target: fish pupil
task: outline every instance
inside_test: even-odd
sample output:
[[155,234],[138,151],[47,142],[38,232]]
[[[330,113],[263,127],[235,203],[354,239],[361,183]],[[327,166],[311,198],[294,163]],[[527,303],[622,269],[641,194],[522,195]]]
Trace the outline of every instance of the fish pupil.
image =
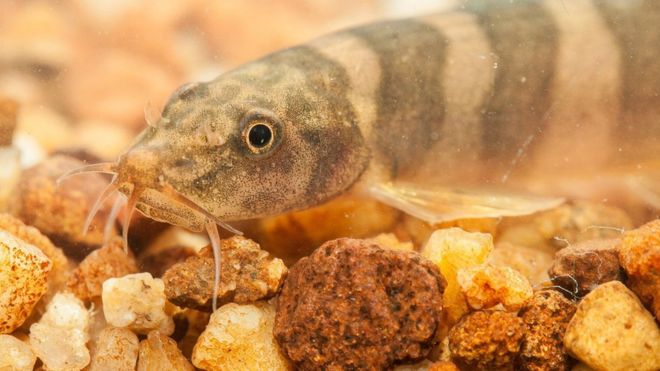
[[269,144],[272,138],[272,133],[271,129],[266,125],[262,124],[258,124],[251,127],[248,136],[249,141],[251,145],[258,148],[262,148]]

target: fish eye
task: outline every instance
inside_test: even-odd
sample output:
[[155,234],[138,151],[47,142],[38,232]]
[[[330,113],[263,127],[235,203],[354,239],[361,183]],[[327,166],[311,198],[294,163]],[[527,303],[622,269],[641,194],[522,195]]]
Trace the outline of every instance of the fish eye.
[[271,142],[273,138],[272,128],[268,124],[262,123],[257,123],[248,128],[248,141],[251,146],[259,149],[268,146]]
[[253,111],[244,117],[242,136],[244,144],[251,153],[255,155],[264,155],[272,152],[280,141],[281,132],[279,122],[271,112]]

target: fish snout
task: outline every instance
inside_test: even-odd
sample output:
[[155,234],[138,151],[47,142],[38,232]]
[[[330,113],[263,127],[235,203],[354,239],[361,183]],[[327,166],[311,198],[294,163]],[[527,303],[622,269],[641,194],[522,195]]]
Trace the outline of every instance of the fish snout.
[[160,165],[160,157],[156,149],[140,147],[136,147],[131,149],[120,157],[117,165],[118,181],[119,185],[130,184],[135,188],[148,189],[146,188],[156,189],[160,189],[160,180],[161,176]]

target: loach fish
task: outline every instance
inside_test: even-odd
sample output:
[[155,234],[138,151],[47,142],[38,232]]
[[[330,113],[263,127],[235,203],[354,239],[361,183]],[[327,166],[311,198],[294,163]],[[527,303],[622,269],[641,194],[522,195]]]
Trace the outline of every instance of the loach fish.
[[187,84],[173,93],[156,122],[150,124],[116,163],[90,165],[69,174],[97,171],[115,174],[112,183],[99,199],[99,205],[117,191],[128,197],[128,219],[135,208],[148,217],[198,231],[207,229],[218,257],[218,224],[232,230],[226,222],[267,216],[316,206],[346,192],[360,192],[429,222],[463,218],[523,215],[556,206],[563,198],[600,189],[613,197],[628,189],[655,207],[659,207],[660,110],[660,2],[652,0],[551,0],[543,1],[471,1],[451,12],[399,20],[388,20],[334,33],[269,55],[228,72],[211,81]]

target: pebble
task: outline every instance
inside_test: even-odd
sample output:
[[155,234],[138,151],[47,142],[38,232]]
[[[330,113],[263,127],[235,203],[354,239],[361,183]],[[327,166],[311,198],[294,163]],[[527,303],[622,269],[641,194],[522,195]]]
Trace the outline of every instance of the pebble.
[[120,237],[115,237],[101,248],[93,251],[84,259],[72,273],[67,283],[68,289],[85,302],[89,302],[101,296],[103,282],[110,278],[121,277],[129,274],[138,272],[137,264],[131,252],[124,251],[123,241]]
[[86,345],[89,339],[88,329],[89,325],[89,314],[82,302],[71,293],[59,293],[53,297],[41,319],[30,327],[29,341],[33,351],[44,364],[47,369],[58,370],[81,370],[90,363],[90,355]]
[[100,297],[96,297],[88,306],[90,315],[89,322],[89,341],[87,345],[93,360],[100,337],[102,331],[107,328],[110,327],[105,319],[102,308],[103,308],[102,302]]
[[146,334],[153,330],[157,330],[163,334],[170,335],[174,330],[174,324],[172,318],[165,311],[167,302],[165,297],[163,280],[153,277],[148,273],[136,273],[117,278],[110,278],[103,283],[102,293],[103,311],[108,324],[115,327],[126,327],[139,334]]
[[[235,236],[221,241],[221,278],[217,301],[219,305],[231,302],[243,304],[273,297],[278,291],[286,275],[287,270],[282,260],[273,257],[267,252],[261,249],[257,243],[239,236]],[[202,250],[199,255],[188,258],[184,262],[172,266],[163,276],[168,300],[177,305],[188,308],[204,310],[210,310],[212,305],[213,288],[215,267],[212,250],[208,247]]]
[[574,314],[576,309],[575,304],[556,291],[552,290],[545,290],[536,292],[520,311],[518,315],[522,318],[525,329],[518,361],[519,370],[542,371],[566,371],[570,369],[573,362],[566,350],[562,341],[567,326]]
[[620,370],[660,370],[660,331],[653,317],[642,305],[639,300],[628,288],[618,281],[611,281],[599,286],[583,298],[577,307],[577,311],[569,323],[563,340],[566,347],[571,354],[594,369],[615,371]]
[[367,239],[370,241],[381,246],[381,247],[395,250],[408,251],[415,251],[413,243],[408,241],[401,241],[395,234],[391,233],[381,233],[374,237]]
[[123,371],[134,370],[136,366],[138,355],[139,341],[137,336],[131,331],[125,328],[108,327],[101,331],[88,371],[101,371],[112,370]]
[[562,249],[557,252],[553,264],[547,272],[553,283],[563,288],[563,292],[578,297],[582,297],[601,284],[614,280],[622,281],[622,272],[619,262],[618,254],[620,239],[597,239],[580,242],[576,244]]
[[197,255],[196,251],[192,248],[183,246],[171,246],[154,253],[142,254],[139,259],[139,265],[142,271],[149,272],[155,277],[162,277],[169,268],[178,263],[182,262],[191,257]]
[[55,294],[63,289],[70,273],[70,263],[62,250],[54,245],[50,240],[34,227],[28,226],[18,219],[8,214],[0,213],[0,230],[4,230],[19,239],[40,249],[48,258],[51,262],[52,267],[48,275],[48,289],[36,306],[32,314],[25,323],[30,323],[36,321],[43,313],[47,304]]
[[631,228],[633,224],[629,215],[621,209],[601,203],[597,203],[585,201],[574,201],[550,210],[528,216],[512,218],[505,218],[498,229],[497,243],[507,242],[514,245],[523,246],[553,253],[558,249],[584,241],[595,239],[607,239],[620,238],[622,231]]
[[52,264],[43,252],[34,246],[27,243],[0,229],[0,294],[0,333],[10,333],[20,326],[28,317],[39,300],[48,290],[47,280]]
[[[331,201],[309,209],[263,218],[257,221],[254,230],[250,230],[249,234],[258,243],[263,246],[268,246],[268,250],[278,257],[283,259],[287,266],[308,255],[324,242],[341,237],[350,236],[357,238],[367,238],[392,229],[399,219],[400,212],[375,200],[345,196],[341,196]],[[326,223],[331,219],[333,223]],[[323,228],[318,227],[323,224]]]
[[13,371],[32,371],[36,362],[36,357],[27,343],[20,340],[13,336],[2,334],[0,337],[0,358],[0,370]]
[[192,360],[195,367],[205,370],[262,370],[285,371],[290,369],[289,363],[280,351],[273,335],[273,330],[275,315],[275,305],[265,302],[256,302],[258,303],[241,305],[233,303],[226,304],[214,312],[211,316],[209,324],[199,338],[193,351]]
[[57,178],[67,171],[85,165],[82,161],[66,155],[55,155],[35,166],[24,171],[18,186],[11,208],[12,213],[24,222],[37,228],[59,247],[63,248],[67,255],[77,258],[83,258],[91,251],[101,246],[104,240],[103,229],[111,207],[110,202],[106,203],[97,214],[88,233],[84,235],[82,229],[88,213],[96,200],[108,183],[106,179],[97,174],[89,174],[76,176],[65,179],[60,185],[56,185]]
[[478,232],[467,232],[459,228],[449,228],[435,231],[421,250],[421,254],[435,264],[448,284],[443,293],[443,315],[445,319],[444,324],[450,326],[458,322],[463,315],[468,312],[469,308],[462,290],[458,282],[457,273],[459,269],[476,266],[484,263],[493,249],[493,240],[492,235]]
[[185,333],[178,341],[179,348],[186,357],[190,359],[192,355],[194,347],[202,333],[206,328],[209,322],[211,313],[189,309],[185,309],[174,319],[186,323],[180,327],[185,327]]
[[148,332],[147,339],[141,341],[139,345],[139,355],[137,367],[137,371],[167,370],[186,371],[193,371],[194,367],[182,354],[174,340],[167,336],[156,331]]
[[621,248],[619,252],[619,258],[622,266],[628,276],[627,285],[640,299],[651,312],[655,316],[656,320],[660,320],[660,219],[657,219],[638,228],[625,233],[622,242]]
[[501,303],[508,311],[516,311],[521,308],[526,301],[532,297],[533,290],[528,280],[519,272],[509,267],[498,267],[487,264],[471,267],[459,269],[457,273],[457,280],[466,298],[469,305],[472,309],[487,309]]
[[449,344],[452,359],[461,369],[476,370],[514,370],[514,361],[518,355],[525,330],[523,321],[513,313],[500,311],[478,311],[466,315],[449,333]]
[[439,229],[458,228],[468,232],[478,232],[490,234],[494,236],[498,233],[498,227],[501,221],[500,218],[489,218],[461,219],[439,223],[440,224],[431,224],[407,214],[402,214],[397,225],[397,232],[411,240],[417,246],[423,246],[429,239],[432,233]]
[[541,284],[549,281],[549,277],[547,272],[553,262],[555,252],[554,250],[532,247],[511,244],[503,241],[503,243],[497,243],[493,251],[489,257],[487,262],[497,266],[507,266],[512,268],[523,274],[533,286]]
[[282,350],[301,370],[353,368],[387,368],[399,361],[422,359],[438,344],[444,283],[435,265],[416,253],[386,249],[365,240],[343,238],[325,243],[311,255],[298,261],[290,270],[278,300],[274,331],[275,336]]
[[566,246],[566,241],[573,244],[594,239],[607,239],[620,238],[622,230],[632,228],[632,220],[624,211],[616,207],[603,204],[585,201],[578,201],[566,204],[544,213],[535,218],[535,223],[542,236],[551,244],[557,247],[562,248]]

